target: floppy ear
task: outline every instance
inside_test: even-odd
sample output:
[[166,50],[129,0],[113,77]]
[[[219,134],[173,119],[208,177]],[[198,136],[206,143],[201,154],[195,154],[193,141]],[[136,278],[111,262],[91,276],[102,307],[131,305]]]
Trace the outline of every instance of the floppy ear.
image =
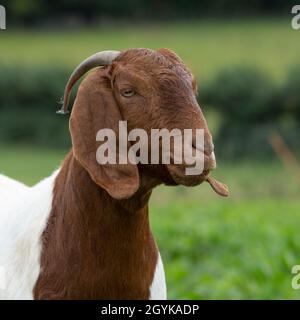
[[[73,108],[70,121],[70,128],[73,146],[74,156],[88,172],[95,183],[96,183],[108,192],[113,198],[120,199],[125,199],[130,197],[136,192],[139,187],[139,176],[137,166],[128,162],[125,164],[99,164],[96,159],[96,152],[101,143],[96,141],[96,136],[98,131],[105,128],[112,129],[115,133],[118,140],[119,130],[119,122],[122,118],[119,108],[112,92],[110,80],[105,74],[106,69],[97,69],[86,77],[80,86],[77,95]],[[118,141],[116,151],[118,154]]]

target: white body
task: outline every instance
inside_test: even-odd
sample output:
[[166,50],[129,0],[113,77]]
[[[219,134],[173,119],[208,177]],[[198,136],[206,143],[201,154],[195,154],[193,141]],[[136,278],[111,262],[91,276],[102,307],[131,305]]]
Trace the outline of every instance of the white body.
[[[40,270],[41,242],[40,243],[41,236],[45,228],[51,211],[54,182],[56,176],[58,172],[57,171],[51,176],[43,180],[33,187],[28,187],[16,181],[1,175],[0,176],[0,299],[33,299],[33,289],[38,278]],[[150,290],[150,299],[166,299],[166,287],[164,270],[160,256],[159,257],[154,277]]]

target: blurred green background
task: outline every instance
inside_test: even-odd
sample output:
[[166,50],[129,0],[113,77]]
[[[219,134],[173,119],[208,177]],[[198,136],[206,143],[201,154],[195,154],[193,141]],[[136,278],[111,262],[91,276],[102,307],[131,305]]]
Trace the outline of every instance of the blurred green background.
[[[111,49],[120,50],[133,47],[170,48],[177,52],[198,79],[199,101],[215,139],[218,167],[213,176],[229,185],[232,195],[227,199],[217,197],[206,184],[191,189],[182,187],[170,188],[162,186],[155,190],[150,205],[152,227],[165,264],[169,298],[184,299],[299,299],[300,292],[291,288],[291,266],[300,263],[300,171],[299,167],[300,111],[300,32],[291,28],[291,8],[294,1],[254,1],[250,4],[240,0],[198,1],[132,1],[120,2],[55,0],[50,2],[34,0],[23,1],[12,0],[1,2],[7,9],[7,30],[0,32],[0,172],[32,185],[58,167],[70,146],[67,118],[55,114],[69,74],[80,61],[96,51]],[[269,144],[273,136],[274,148]]]

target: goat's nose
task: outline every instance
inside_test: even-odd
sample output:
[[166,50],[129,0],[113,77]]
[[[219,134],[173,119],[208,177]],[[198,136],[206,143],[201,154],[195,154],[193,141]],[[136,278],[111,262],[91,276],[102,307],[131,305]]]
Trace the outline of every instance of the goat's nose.
[[211,162],[211,169],[215,169],[217,165],[216,162],[215,154],[214,151],[213,151],[210,156]]
[[211,156],[214,151],[214,144],[211,142],[209,142],[205,144],[204,152],[206,154],[204,155]]
[[205,145],[205,147],[204,152],[207,157],[209,157],[209,164],[210,170],[212,170],[216,168],[216,160],[214,150],[214,144],[211,142],[210,142]]

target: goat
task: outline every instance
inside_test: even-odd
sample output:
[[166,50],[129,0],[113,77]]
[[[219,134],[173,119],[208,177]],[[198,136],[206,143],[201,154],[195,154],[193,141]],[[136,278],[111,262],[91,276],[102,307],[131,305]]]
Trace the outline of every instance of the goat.
[[[166,299],[166,286],[163,264],[149,225],[148,202],[153,188],[160,184],[194,186],[206,181],[221,195],[227,195],[226,187],[210,177],[210,172],[215,166],[212,138],[205,119],[195,97],[196,93],[196,82],[180,58],[170,50],[130,49],[124,52],[106,51],[95,54],[80,64],[72,74],[65,89],[64,104],[61,112],[66,114],[71,90],[78,79],[89,70],[96,68],[81,82],[70,118],[70,129],[73,147],[58,170],[49,177],[31,188],[0,175],[0,197],[1,201],[0,224],[0,264],[6,271],[6,288],[0,291],[1,299]],[[205,144],[205,164],[203,174],[189,176],[184,174],[185,164],[108,164],[98,165],[95,155],[98,143],[95,139],[97,131],[102,128],[110,128],[117,132],[119,120],[126,120],[129,129],[142,128],[148,132],[152,128],[200,128],[204,130]]]

